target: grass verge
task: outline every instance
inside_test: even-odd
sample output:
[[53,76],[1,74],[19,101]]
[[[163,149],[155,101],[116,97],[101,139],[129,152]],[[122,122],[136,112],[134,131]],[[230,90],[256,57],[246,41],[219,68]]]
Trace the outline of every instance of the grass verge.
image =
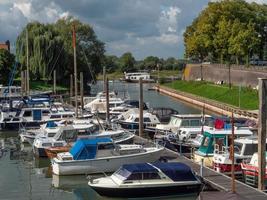
[[258,91],[248,88],[242,87],[239,93],[239,88],[240,87],[234,86],[230,89],[227,85],[216,85],[211,83],[198,81],[183,81],[179,80],[171,83],[164,84],[164,87],[165,86],[181,91],[186,92],[203,97],[221,102],[238,107],[239,107],[239,95],[240,93],[240,108],[243,109],[250,110],[254,110],[258,109]]

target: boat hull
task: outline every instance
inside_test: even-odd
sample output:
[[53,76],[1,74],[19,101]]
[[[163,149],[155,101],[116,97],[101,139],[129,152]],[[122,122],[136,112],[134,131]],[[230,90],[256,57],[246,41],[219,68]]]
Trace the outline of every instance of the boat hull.
[[45,149],[46,148],[39,148],[35,147],[33,148],[34,154],[36,157],[47,157],[47,155]]
[[97,187],[91,186],[97,193],[103,196],[111,197],[128,198],[133,198],[152,197],[156,197],[177,196],[198,196],[201,190],[202,186],[200,183],[198,184],[184,185],[164,186],[156,186],[144,187],[130,188],[132,187],[124,188],[111,188]]
[[51,159],[53,173],[59,175],[65,175],[86,174],[90,174],[108,172],[113,172],[117,170],[121,165],[125,164],[129,164],[145,162],[153,162],[157,161],[160,157],[163,150],[163,148],[158,149],[152,152],[149,152],[131,155],[118,156],[110,157],[106,157],[97,159],[79,160],[62,161],[55,159]]

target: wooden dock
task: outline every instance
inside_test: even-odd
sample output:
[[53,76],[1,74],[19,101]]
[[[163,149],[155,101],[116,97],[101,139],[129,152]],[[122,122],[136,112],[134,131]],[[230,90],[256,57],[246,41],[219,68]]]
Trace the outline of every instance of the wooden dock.
[[[202,175],[203,175],[204,182],[208,184],[214,188],[220,190],[218,191],[231,192],[231,178],[221,173],[219,173],[209,168],[205,167],[203,167]],[[267,193],[265,193],[257,189],[247,185],[246,184],[236,180],[236,195],[241,199],[245,199],[266,200],[267,198]],[[192,168],[197,174],[200,174],[200,170],[201,166],[200,165],[185,157],[180,155],[177,153],[168,149],[165,149],[163,155],[161,156],[165,158],[170,162],[181,162],[186,164]],[[149,142],[149,140],[136,136],[135,141],[139,143],[145,143]]]

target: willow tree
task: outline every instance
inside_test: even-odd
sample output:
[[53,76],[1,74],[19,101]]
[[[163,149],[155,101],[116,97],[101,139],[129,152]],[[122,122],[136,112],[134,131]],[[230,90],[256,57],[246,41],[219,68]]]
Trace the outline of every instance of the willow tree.
[[53,24],[43,24],[36,22],[29,23],[18,36],[16,46],[16,52],[19,57],[20,62],[25,69],[26,65],[26,31],[28,31],[29,57],[29,66],[31,79],[40,80],[51,80],[53,70],[57,70],[57,81],[60,83],[69,84],[69,78],[73,71],[73,60],[72,37],[72,27],[75,23],[77,35],[77,64],[78,72],[84,72],[84,81],[86,83],[95,78],[96,74],[101,70],[102,61],[104,53],[104,44],[98,40],[91,26],[83,23],[71,17],[61,19]]

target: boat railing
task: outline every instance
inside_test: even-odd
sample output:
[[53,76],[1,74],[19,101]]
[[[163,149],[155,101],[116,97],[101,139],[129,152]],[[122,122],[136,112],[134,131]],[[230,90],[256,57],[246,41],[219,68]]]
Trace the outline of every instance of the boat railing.
[[227,154],[229,151],[230,150],[229,147],[225,146],[222,146],[218,144],[215,144],[214,147],[214,154]]

